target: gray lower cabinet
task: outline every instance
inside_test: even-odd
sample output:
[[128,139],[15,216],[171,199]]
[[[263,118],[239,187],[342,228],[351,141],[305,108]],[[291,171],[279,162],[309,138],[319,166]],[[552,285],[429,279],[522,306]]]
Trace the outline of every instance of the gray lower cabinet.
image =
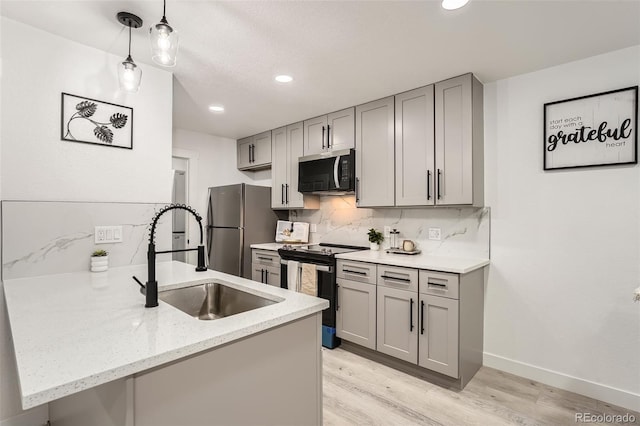
[[351,342],[449,377],[456,386],[463,388],[482,365],[483,354],[484,282],[484,272],[483,268],[464,274],[460,274],[338,259],[336,271],[338,287],[337,336]]
[[337,278],[337,284],[338,296],[336,306],[336,332],[337,336],[343,339],[371,349],[376,349],[376,288],[375,281],[373,284],[354,281]]
[[372,207],[393,206],[395,190],[394,141],[394,97],[390,96],[376,101],[356,106],[356,207]]
[[419,351],[418,365],[455,378],[459,377],[458,367],[459,347],[459,335],[458,331],[459,321],[459,304],[458,300],[432,295],[420,294],[420,332],[418,341]]
[[252,268],[252,280],[273,286],[280,287],[280,277],[281,277],[279,268],[269,267],[254,264]]
[[411,363],[418,363],[418,341],[417,312],[418,296],[416,292],[381,286],[377,286],[377,351],[387,354]]
[[252,252],[252,280],[255,281],[270,285],[280,287],[280,257],[277,252],[267,250],[253,249]]

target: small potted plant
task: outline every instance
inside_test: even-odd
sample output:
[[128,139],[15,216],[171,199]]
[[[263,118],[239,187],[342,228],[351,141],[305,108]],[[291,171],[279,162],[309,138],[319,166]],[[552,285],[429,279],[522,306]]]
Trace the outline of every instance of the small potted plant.
[[91,272],[102,272],[108,270],[108,252],[104,250],[97,250],[92,253],[91,258]]
[[380,248],[380,244],[384,239],[384,237],[382,233],[378,231],[373,228],[371,228],[368,233],[368,237],[370,244],[370,249],[373,250],[379,250]]

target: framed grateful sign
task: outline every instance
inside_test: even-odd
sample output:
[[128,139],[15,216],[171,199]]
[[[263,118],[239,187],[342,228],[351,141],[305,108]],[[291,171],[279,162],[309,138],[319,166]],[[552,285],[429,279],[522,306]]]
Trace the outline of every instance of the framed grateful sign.
[[544,104],[544,170],[637,163],[638,86],[549,103]]

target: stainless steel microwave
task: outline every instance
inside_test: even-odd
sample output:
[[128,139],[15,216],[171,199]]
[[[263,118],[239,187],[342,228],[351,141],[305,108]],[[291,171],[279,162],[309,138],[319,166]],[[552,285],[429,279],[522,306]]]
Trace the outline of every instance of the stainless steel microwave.
[[355,149],[345,149],[314,155],[300,157],[298,161],[299,172],[298,179],[298,191],[302,193],[324,194],[328,195],[335,194],[335,195],[353,193],[355,188]]

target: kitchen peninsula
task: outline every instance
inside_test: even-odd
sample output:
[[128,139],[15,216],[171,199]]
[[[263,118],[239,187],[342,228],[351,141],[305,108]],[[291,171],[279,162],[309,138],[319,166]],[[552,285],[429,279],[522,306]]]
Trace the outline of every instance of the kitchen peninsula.
[[132,276],[144,277],[146,264],[114,268],[105,273],[81,272],[6,280],[4,286],[15,351],[23,409],[31,408],[48,402],[51,424],[67,426],[91,424],[95,426],[237,424],[322,424],[321,311],[329,305],[325,300],[291,292],[211,270],[196,273],[193,266],[174,261],[157,264],[160,292],[214,281],[276,303],[212,321],[201,321],[163,302],[157,308],[147,309]]

